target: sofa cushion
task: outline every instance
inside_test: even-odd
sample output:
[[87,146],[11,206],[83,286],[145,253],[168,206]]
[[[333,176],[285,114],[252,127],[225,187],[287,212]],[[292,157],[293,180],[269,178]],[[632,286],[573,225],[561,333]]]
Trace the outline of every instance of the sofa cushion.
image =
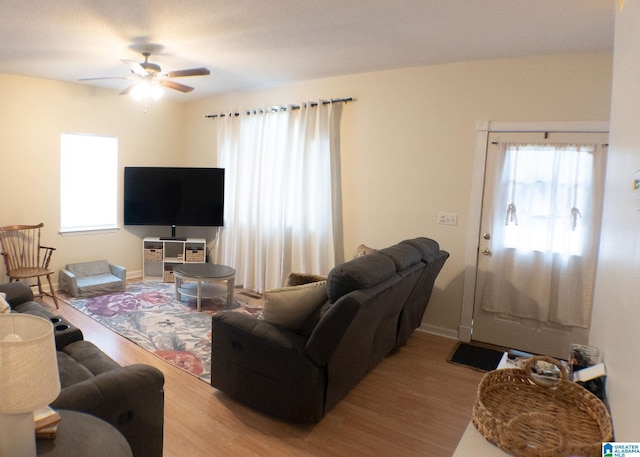
[[41,304],[32,300],[25,302],[13,306],[12,309],[17,312],[39,316],[47,319],[52,318],[53,314]]
[[6,295],[4,292],[0,292],[0,314],[10,313],[11,309],[11,308],[9,304],[6,299]]
[[0,284],[0,292],[6,293],[6,299],[10,306],[15,309],[19,305],[26,302],[30,301],[34,299],[33,293],[31,289],[27,284],[20,282],[13,282],[7,283]]
[[120,368],[120,365],[111,358],[92,343],[88,341],[82,340],[67,345],[63,348],[63,352],[87,369],[93,376]]
[[398,272],[402,271],[420,262],[422,258],[420,251],[413,247],[407,244],[399,244],[382,249],[377,252],[390,258],[394,263]]
[[362,244],[357,247],[353,258],[356,258],[376,252],[376,250],[364,244]]
[[98,260],[94,261],[71,264],[66,265],[66,269],[74,274],[79,277],[86,276],[105,274],[110,274],[110,270],[109,265],[107,260]]
[[103,274],[96,274],[89,276],[77,276],[77,282],[78,290],[81,295],[104,290],[117,290],[122,288],[124,283],[121,279],[109,273],[105,273]]
[[339,298],[348,293],[358,289],[367,289],[388,279],[396,273],[396,266],[390,258],[376,252],[374,253],[362,256],[340,265],[336,266],[329,274],[327,291],[331,303],[335,303]]
[[65,352],[59,351],[57,353],[57,360],[61,389],[89,379],[94,376],[92,372]]
[[296,286],[301,285],[322,281],[326,281],[327,277],[313,274],[290,272],[286,279],[285,278],[284,287]]
[[279,288],[264,292],[264,297],[263,318],[266,322],[283,327],[295,332],[299,331],[303,324],[312,312],[327,300],[327,292],[326,281],[320,281],[302,285]]
[[440,249],[439,244],[435,240],[424,237],[419,237],[417,238],[404,240],[399,244],[404,244],[409,245],[417,249],[421,252],[423,259],[426,259],[434,255],[439,253]]
[[62,350],[57,352],[58,367],[60,376],[61,387],[63,388],[84,381],[100,374],[120,368],[120,365],[111,358],[92,343],[88,341],[81,340],[66,345]]

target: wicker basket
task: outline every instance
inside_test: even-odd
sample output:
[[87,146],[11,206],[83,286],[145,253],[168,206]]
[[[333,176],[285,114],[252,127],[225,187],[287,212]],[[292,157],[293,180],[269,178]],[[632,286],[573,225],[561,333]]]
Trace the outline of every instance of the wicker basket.
[[186,252],[186,262],[204,262],[205,258],[204,251],[203,249],[187,249]]
[[175,278],[174,279],[174,274],[173,269],[166,269],[164,270],[163,281],[166,282],[174,282]]
[[163,258],[163,249],[161,248],[148,248],[144,249],[144,260],[147,261],[161,261]]
[[[478,388],[477,398],[473,408],[473,424],[486,439],[505,451],[520,457],[561,457],[568,456],[601,457],[601,442],[612,441],[612,426],[610,414],[601,400],[578,384],[568,381],[566,371],[558,360],[548,357],[531,357],[521,369],[502,369],[489,372],[484,376]],[[561,378],[551,384],[540,381],[531,370],[541,361],[553,364],[560,369]]]

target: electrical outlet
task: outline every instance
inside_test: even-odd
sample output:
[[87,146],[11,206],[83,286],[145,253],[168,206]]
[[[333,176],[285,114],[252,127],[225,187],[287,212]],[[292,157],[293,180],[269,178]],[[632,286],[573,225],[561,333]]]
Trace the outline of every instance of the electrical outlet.
[[457,213],[443,212],[439,212],[438,215],[438,224],[445,225],[457,226],[457,221],[458,215]]

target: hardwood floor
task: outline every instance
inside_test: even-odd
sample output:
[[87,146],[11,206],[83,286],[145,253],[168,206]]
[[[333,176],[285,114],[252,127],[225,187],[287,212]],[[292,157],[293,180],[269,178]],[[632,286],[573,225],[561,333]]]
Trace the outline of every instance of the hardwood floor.
[[[144,363],[158,367],[165,375],[164,457],[227,456],[231,457],[274,456],[308,457],[315,456],[394,456],[451,456],[471,417],[471,410],[482,373],[445,362],[456,341],[416,331],[401,350],[389,356],[316,426],[302,426],[281,422],[244,407],[197,378],[172,366],[103,326],[60,300],[60,308],[57,312],[82,329],[85,339],[91,341],[121,364]],[[50,297],[44,297],[44,303],[56,313]]]

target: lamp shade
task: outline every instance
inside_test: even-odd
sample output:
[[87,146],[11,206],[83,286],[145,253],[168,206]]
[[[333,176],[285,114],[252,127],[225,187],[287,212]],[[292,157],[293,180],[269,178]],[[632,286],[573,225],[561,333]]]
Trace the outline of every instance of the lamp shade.
[[57,398],[60,391],[60,387],[53,326],[51,322],[41,317],[25,314],[12,313],[0,315],[0,414],[21,414],[30,412],[47,405]]

